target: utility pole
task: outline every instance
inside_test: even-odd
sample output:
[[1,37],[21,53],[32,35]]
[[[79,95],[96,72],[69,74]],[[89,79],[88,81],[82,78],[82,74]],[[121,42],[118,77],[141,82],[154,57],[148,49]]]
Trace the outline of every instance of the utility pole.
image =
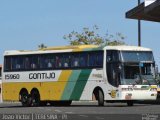
[[[141,46],[141,20],[138,20],[138,46]],[[138,0],[138,4],[139,6],[141,1],[139,0]]]

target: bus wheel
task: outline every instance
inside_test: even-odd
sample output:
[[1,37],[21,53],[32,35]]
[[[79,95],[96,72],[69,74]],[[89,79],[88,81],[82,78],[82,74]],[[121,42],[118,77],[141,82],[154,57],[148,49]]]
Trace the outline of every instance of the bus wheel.
[[30,106],[29,100],[29,96],[27,91],[23,91],[20,95],[21,96],[21,100],[22,106],[26,107]]
[[101,90],[99,90],[98,93],[98,105],[100,106],[104,106],[104,96]]
[[133,106],[133,101],[127,101],[127,105],[129,106]]
[[35,107],[40,105],[40,96],[38,91],[36,90],[35,90],[31,92],[31,99],[32,103],[31,101],[31,106],[34,106]]

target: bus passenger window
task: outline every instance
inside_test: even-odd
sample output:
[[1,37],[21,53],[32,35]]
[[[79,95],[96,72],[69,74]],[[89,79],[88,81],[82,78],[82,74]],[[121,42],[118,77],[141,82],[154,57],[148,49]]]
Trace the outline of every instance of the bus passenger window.
[[78,67],[79,65],[79,54],[77,52],[75,55],[74,53],[71,57],[71,67]]
[[19,56],[14,56],[13,58],[12,56],[12,61],[11,62],[12,66],[12,70],[17,70],[15,71],[20,70],[24,68],[24,61],[22,55],[21,57]]
[[68,67],[68,63],[66,61],[64,64],[64,67]]
[[96,53],[92,52],[94,53],[89,53],[88,56],[88,66],[96,66]]
[[31,66],[32,69],[35,69],[36,68],[36,64],[34,63],[32,63]]
[[31,65],[31,69],[37,69],[38,67],[38,56],[35,56],[30,58],[31,63],[30,67]]
[[49,59],[48,66],[47,64],[48,68],[52,68],[52,64],[50,60]]
[[76,58],[74,62],[74,65],[75,67],[79,66],[78,59]]
[[86,53],[82,53],[81,55],[80,53],[80,67],[86,67],[87,63],[87,54]]
[[69,54],[65,54],[63,57],[63,61],[64,67],[70,67],[71,61],[70,63],[71,56]]
[[60,57],[58,56],[56,56],[56,68],[58,68],[62,67],[62,63]]
[[54,59],[54,57],[52,55],[48,55],[50,56],[47,56],[47,68],[53,68],[54,66],[54,62],[55,64]]
[[29,58],[27,56],[24,61],[25,65],[25,69],[30,69],[29,64],[30,66]]
[[5,71],[9,71],[12,70],[11,64],[12,65],[11,61],[11,57],[5,57],[4,62],[5,62],[4,65],[4,69]]
[[21,68],[20,64],[16,64],[16,69],[20,69]]
[[97,53],[96,58],[96,66],[103,66],[103,53],[99,52],[101,53]]

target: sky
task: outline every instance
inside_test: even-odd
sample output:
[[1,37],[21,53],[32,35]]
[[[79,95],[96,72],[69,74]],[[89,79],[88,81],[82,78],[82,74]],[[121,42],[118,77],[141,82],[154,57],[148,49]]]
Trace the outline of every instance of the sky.
[[[115,34],[118,32],[122,33],[126,38],[124,42],[129,45],[138,45],[137,28],[137,20],[127,19],[125,17],[125,13],[137,5],[137,0],[0,0],[0,64],[4,63],[3,62],[3,54],[5,50],[36,50],[41,43],[43,43],[48,46],[64,46],[69,44],[68,41],[64,40],[63,36],[68,34],[74,30],[75,31],[81,32],[84,27],[92,28],[95,24],[100,28],[99,33],[103,35],[108,32],[110,34]],[[159,52],[160,44],[160,24],[155,22],[142,21],[142,46],[145,47],[152,48],[156,62],[160,69],[160,56]]]

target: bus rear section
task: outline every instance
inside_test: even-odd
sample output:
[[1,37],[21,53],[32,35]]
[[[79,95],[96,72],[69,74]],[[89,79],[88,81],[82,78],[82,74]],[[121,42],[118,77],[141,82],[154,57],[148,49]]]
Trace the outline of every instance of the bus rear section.
[[[101,87],[105,88],[104,91],[106,91],[106,89],[103,78],[103,55],[103,51],[101,48],[86,46],[88,47],[82,46],[82,48],[77,47],[73,47],[73,51],[70,46],[69,48],[60,48],[60,50],[57,48],[54,50],[24,51],[6,51],[4,57],[3,83],[3,101],[20,101],[23,106],[37,106],[43,104],[49,103],[55,105],[70,105],[72,101],[89,100],[91,101],[93,93],[94,93],[97,99],[99,98],[97,92],[98,94]],[[98,104],[103,105],[104,100],[104,96],[101,96],[103,100]],[[101,88],[101,95],[103,94]]]

